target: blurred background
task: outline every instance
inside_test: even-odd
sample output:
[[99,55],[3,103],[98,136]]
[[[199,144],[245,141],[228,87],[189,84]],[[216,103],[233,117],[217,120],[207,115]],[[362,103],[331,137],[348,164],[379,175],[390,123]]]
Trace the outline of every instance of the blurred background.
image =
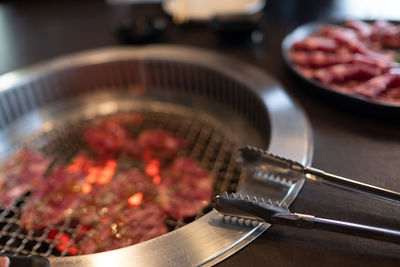
[[0,53],[2,57],[0,64],[0,74],[32,63],[59,55],[92,48],[121,44],[166,43],[184,44],[224,51],[232,49],[239,52],[244,50],[253,52],[253,60],[257,61],[257,53],[267,53],[272,45],[279,45],[282,37],[297,25],[311,21],[346,17],[377,18],[382,17],[395,19],[399,17],[399,1],[327,0],[323,1],[311,0],[300,1],[292,0],[267,0],[203,1],[188,0],[144,1],[110,0],[106,1],[86,0],[13,0],[0,2]]

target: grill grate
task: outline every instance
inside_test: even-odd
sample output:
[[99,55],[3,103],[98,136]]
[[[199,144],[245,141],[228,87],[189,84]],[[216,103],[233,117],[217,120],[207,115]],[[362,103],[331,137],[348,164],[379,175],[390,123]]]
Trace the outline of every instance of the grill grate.
[[[89,118],[78,118],[70,119],[60,122],[50,130],[38,133],[31,137],[28,142],[22,145],[38,150],[55,159],[56,164],[66,164],[76,154],[86,149],[82,137],[83,128],[90,123],[108,116],[126,112],[140,114],[144,121],[128,130],[135,136],[145,129],[163,129],[187,140],[189,144],[188,148],[182,152],[181,156],[187,155],[200,162],[202,166],[210,170],[215,178],[213,191],[214,195],[226,191],[235,192],[241,176],[240,168],[236,165],[234,154],[239,145],[238,141],[214,119],[206,115],[190,109],[177,106],[169,105],[167,109],[156,110],[152,109],[130,110],[117,111],[112,114],[99,115]],[[32,230],[26,231],[20,227],[21,207],[30,199],[28,194],[0,213],[0,253],[6,253],[16,255],[67,256],[69,250],[74,249],[73,243],[92,231],[83,233],[79,224],[69,217],[62,226],[48,225],[43,231]],[[208,207],[195,216],[184,221],[167,218],[166,223],[170,231],[178,228],[202,216],[212,208]],[[70,243],[66,244],[55,241],[65,233],[71,237]],[[54,230],[59,231],[54,240],[47,238],[48,233]],[[62,250],[59,245],[63,245]]]

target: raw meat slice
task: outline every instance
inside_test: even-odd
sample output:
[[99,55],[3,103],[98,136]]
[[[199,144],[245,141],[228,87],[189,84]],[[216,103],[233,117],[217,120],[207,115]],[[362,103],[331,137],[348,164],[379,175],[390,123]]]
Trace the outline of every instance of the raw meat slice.
[[387,59],[387,55],[377,52],[368,47],[368,42],[360,40],[357,35],[357,34],[354,30],[337,26],[331,25],[326,25],[321,28],[321,33],[337,41],[339,44],[344,46],[354,53],[357,53],[370,56],[376,58],[380,58],[384,60]]
[[319,51],[332,52],[335,52],[338,48],[338,47],[337,43],[333,40],[329,38],[317,36],[310,36],[294,44],[293,47],[296,50]]
[[353,55],[343,55],[343,56],[335,54],[318,51],[313,52],[295,51],[290,51],[290,57],[294,63],[304,66],[314,68],[331,66],[332,65],[348,63],[353,59]]
[[387,89],[390,88],[400,85],[400,69],[393,69],[388,72],[380,76],[373,78],[357,87],[356,90],[359,93],[363,95],[371,98],[375,98]]
[[385,21],[377,21],[373,24],[372,29],[372,31],[371,38],[376,41],[380,43],[382,46],[387,47],[400,48],[400,26],[396,26],[389,22]]
[[359,40],[357,35],[355,31],[351,29],[348,29],[333,25],[325,25],[320,28],[320,32],[325,36],[329,38],[331,38],[341,45],[343,45],[348,48],[353,52],[355,52],[363,54],[367,54],[368,52],[368,48]]
[[382,57],[378,57],[378,58],[371,56],[355,53],[352,62],[355,63],[364,64],[380,68],[383,72],[391,68],[396,68],[399,64],[393,61],[393,55],[391,55],[387,54],[386,56],[382,55]]
[[357,63],[369,65],[385,70],[396,67],[400,64],[393,62],[393,54],[388,54],[377,57],[373,55],[367,55],[356,53],[350,53],[347,49],[341,48],[335,53],[330,53],[318,51],[300,51],[292,50],[289,55],[292,61],[297,64],[306,67],[316,68],[327,67],[333,65],[351,63]]
[[352,29],[357,32],[358,37],[363,39],[367,39],[371,36],[372,32],[372,26],[369,24],[365,22],[356,20],[350,20],[346,21],[346,26]]
[[342,83],[334,83],[330,85],[330,87],[340,92],[351,94],[357,93],[356,92],[356,87],[365,82],[366,81],[354,80],[349,80],[349,81]]
[[[317,80],[335,90],[345,93],[352,94],[357,93],[370,98],[393,103],[400,100],[397,96],[397,75],[391,70],[400,68],[400,63],[396,61],[399,54],[394,50],[385,48],[400,48],[400,25],[395,25],[386,21],[377,21],[372,24],[361,21],[354,20],[350,20],[345,23],[345,26],[331,25],[323,25],[313,34],[293,44],[289,56],[294,64],[296,69],[306,78]],[[334,47],[333,42],[337,47],[333,50],[329,50]],[[330,40],[331,45],[321,45],[330,43],[326,40]],[[384,93],[390,88],[390,93]]]
[[158,188],[159,196],[162,208],[172,217],[176,219],[181,219],[196,215],[199,212],[208,204],[212,196],[212,185],[213,181],[211,173],[199,165],[198,163],[187,157],[183,157],[175,160],[171,165],[161,173],[161,182]]
[[391,103],[395,103],[400,101],[400,86],[396,86],[398,87],[390,88],[388,89],[383,92],[380,96],[380,100],[384,101],[385,102]]
[[367,80],[380,74],[381,70],[377,67],[369,66],[365,64],[340,64],[329,67],[325,68],[320,68],[314,72],[314,77],[320,81],[324,84],[339,83],[348,81],[354,79],[358,80],[359,79],[363,79]]

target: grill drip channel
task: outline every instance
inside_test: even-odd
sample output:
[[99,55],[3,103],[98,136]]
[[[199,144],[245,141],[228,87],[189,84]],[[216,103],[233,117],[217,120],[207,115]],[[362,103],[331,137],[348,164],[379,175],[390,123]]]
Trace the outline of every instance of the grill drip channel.
[[[240,180],[241,172],[235,161],[235,152],[239,145],[239,141],[226,130],[219,122],[207,115],[181,106],[168,104],[167,107],[159,104],[157,110],[153,108],[148,108],[125,110],[116,110],[109,114],[97,114],[88,118],[69,118],[57,123],[49,130],[38,132],[28,138],[28,142],[17,145],[38,150],[50,157],[54,158],[54,163],[60,165],[67,164],[73,156],[88,149],[83,142],[82,134],[84,127],[98,120],[117,114],[132,113],[139,114],[144,118],[142,122],[128,129],[133,136],[137,136],[142,131],[148,129],[161,129],[172,133],[188,141],[188,148],[182,151],[182,156],[189,156],[197,161],[204,167],[212,172],[214,178],[213,189],[214,196],[225,191],[235,192]],[[80,231],[82,226],[69,217],[63,225],[49,225],[43,230],[25,230],[20,227],[21,208],[29,199],[29,193],[0,213],[0,253],[19,255],[62,256],[68,256],[68,250],[72,247],[74,242],[86,234]],[[170,232],[200,217],[210,210],[207,206],[203,211],[191,218],[183,220],[176,220],[168,217],[165,222]],[[62,252],[54,247],[61,244],[55,241],[64,233],[71,237],[70,241]],[[54,240],[47,238],[48,233],[53,230],[59,231]]]

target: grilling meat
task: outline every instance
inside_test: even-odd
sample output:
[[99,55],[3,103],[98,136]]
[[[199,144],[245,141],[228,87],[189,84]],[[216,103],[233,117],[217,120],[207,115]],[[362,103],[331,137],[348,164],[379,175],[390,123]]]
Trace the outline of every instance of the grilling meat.
[[112,217],[119,213],[123,209],[129,205],[128,201],[130,197],[138,193],[142,196],[142,200],[139,202],[153,202],[156,194],[156,190],[152,182],[151,178],[142,173],[138,169],[133,169],[126,172],[120,172],[112,179],[110,183],[102,185],[92,186],[92,190],[87,195],[82,195],[81,200],[78,206],[75,210],[75,215],[83,225],[92,225],[107,217]]
[[129,140],[129,134],[124,128],[118,121],[107,119],[109,120],[104,120],[97,124],[86,127],[84,134],[85,139],[90,148],[99,156],[112,156],[117,154],[121,152],[123,148],[125,143]]
[[348,94],[357,94],[372,99],[394,103],[399,100],[400,88],[397,82],[397,71],[400,65],[396,60],[396,51],[388,48],[400,48],[400,27],[385,21],[378,21],[372,24],[360,21],[348,20],[344,26],[330,25],[324,25],[315,33],[293,44],[289,56],[298,71],[307,78],[316,80],[333,89]]
[[85,128],[84,135],[86,141],[88,145],[97,156],[102,157],[110,157],[117,156],[121,154],[127,154],[133,157],[141,157],[143,161],[147,162],[153,158],[164,160],[170,160],[174,158],[180,149],[187,146],[186,141],[174,135],[164,131],[156,129],[143,131],[139,135],[136,140],[131,136],[126,126],[138,124],[142,123],[142,118],[136,114],[125,114],[106,119]]
[[32,195],[23,207],[22,210],[21,222],[23,227],[27,229],[41,229],[49,225],[55,225],[63,221],[70,215],[79,203],[82,185],[85,184],[87,173],[78,171],[70,171],[61,167],[57,167],[51,174],[50,176],[45,178],[35,189]]
[[50,159],[37,152],[34,152],[27,149],[23,149],[3,164],[0,170],[0,204],[2,209],[5,209],[17,199],[25,194],[40,183],[44,174],[48,167],[51,161]]
[[141,156],[143,161],[148,162],[152,159],[159,159],[165,161],[172,160],[177,154],[180,149],[186,147],[188,142],[174,135],[164,131],[160,130],[148,130],[142,132],[137,139],[137,143],[139,147],[141,152]]
[[[84,136],[90,151],[79,153],[65,166],[54,165],[43,178],[50,161],[39,153],[23,150],[16,156],[8,161],[1,170],[3,174],[2,189],[14,189],[13,185],[18,184],[18,193],[0,196],[3,205],[10,203],[11,195],[15,197],[32,190],[32,194],[22,207],[21,226],[28,230],[32,229],[41,232],[48,226],[47,237],[55,242],[55,248],[60,251],[67,251],[70,255],[94,253],[129,246],[162,235],[168,231],[166,219],[182,220],[197,215],[211,200],[213,179],[210,173],[195,161],[187,157],[178,157],[188,145],[187,141],[163,130],[154,129],[141,132],[136,138],[130,131],[131,127],[141,122],[141,117],[136,114],[132,115],[127,114],[105,119],[84,129]],[[64,224],[68,219],[69,227],[81,227],[73,241],[71,235],[51,226]],[[9,182],[8,177],[13,177],[13,183]]]
[[112,217],[107,218],[100,223],[79,242],[80,254],[87,254],[115,249],[124,247],[148,240],[161,235],[167,232],[167,228],[164,222],[165,213],[160,208],[158,205],[151,203],[147,203],[136,207],[132,207],[126,206],[122,211],[117,213]]
[[159,195],[163,209],[172,217],[176,219],[181,219],[195,215],[205,207],[211,199],[212,193],[212,183],[213,181],[211,173],[202,167],[196,162],[189,158],[183,157],[175,160],[170,167],[164,170],[161,175],[161,182],[158,188]]

